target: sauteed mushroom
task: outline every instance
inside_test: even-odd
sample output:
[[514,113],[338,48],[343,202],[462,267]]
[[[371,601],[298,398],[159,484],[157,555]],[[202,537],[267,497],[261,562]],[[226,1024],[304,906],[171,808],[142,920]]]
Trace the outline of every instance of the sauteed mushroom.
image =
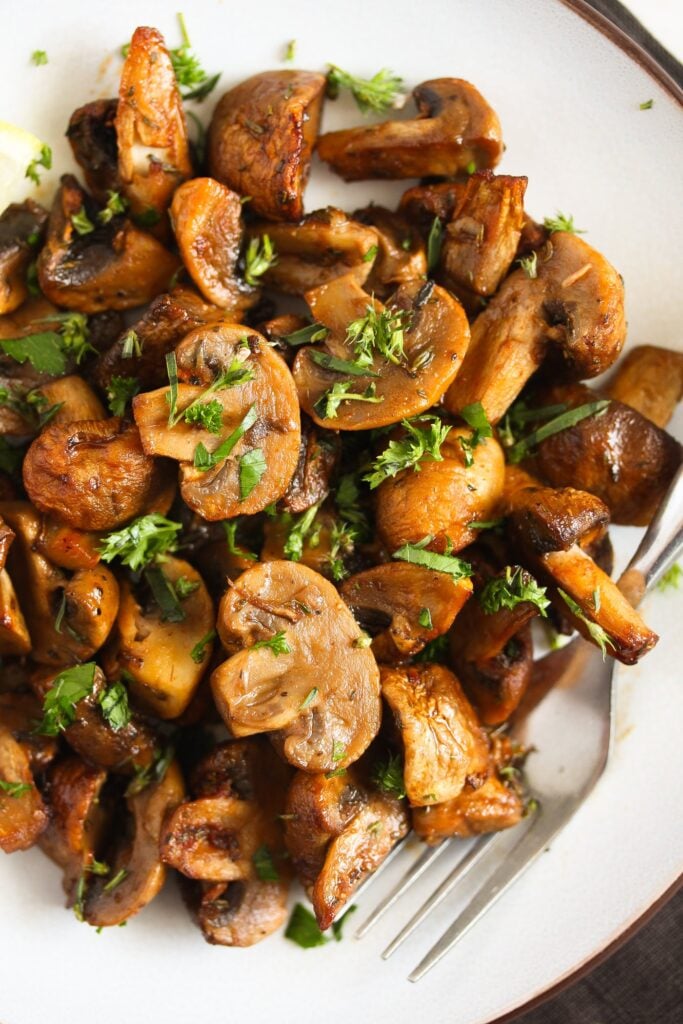
[[26,279],[27,270],[42,235],[44,226],[47,220],[47,213],[40,205],[29,199],[21,204],[10,204],[0,216],[0,315],[11,313],[21,305],[29,294]]
[[339,445],[336,435],[316,429],[307,417],[303,416],[301,426],[301,440],[298,463],[286,492],[280,500],[280,506],[284,511],[296,514],[304,511],[324,499],[330,490],[331,476],[339,456]]
[[286,880],[272,882],[256,881],[238,881],[227,883],[199,883],[199,889],[193,888],[188,899],[189,906],[196,912],[199,925],[207,941],[212,944],[240,947],[251,946],[265,938],[281,927],[287,917],[287,897],[289,886]]
[[323,75],[307,71],[283,70],[262,73],[251,77],[224,94],[216,106],[209,129],[208,140],[208,165],[211,176],[240,194],[252,197],[250,204],[255,213],[274,221],[299,221],[303,214],[303,193],[308,177],[313,146],[317,135],[325,80]]
[[377,233],[377,251],[367,283],[367,290],[374,294],[385,295],[401,284],[425,278],[427,273],[427,262],[425,249],[418,233],[414,231],[407,219],[380,206],[371,205],[361,210],[357,210],[354,215],[357,220],[374,228]]
[[47,818],[41,797],[33,781],[28,755],[13,737],[9,729],[0,724],[0,781],[7,785],[0,786],[0,848],[6,853],[27,849],[32,846],[47,823]]
[[[223,644],[231,655],[212,675],[211,682],[218,709],[235,737],[273,732],[288,762],[310,772],[340,770],[358,759],[375,735],[380,723],[379,673],[372,653],[356,643],[362,633],[331,583],[302,564],[280,561],[255,565],[240,576],[226,593],[219,608],[218,629]],[[268,647],[279,634],[281,639],[275,650]]]
[[[57,738],[36,732],[36,723],[41,720],[42,706],[33,693],[12,691],[0,694],[0,725],[8,729],[27,755],[32,772],[43,772],[57,755],[59,748]],[[6,681],[10,671],[6,671],[2,682]]]
[[607,396],[631,407],[659,427],[665,428],[677,404],[683,396],[683,353],[651,345],[642,345],[630,350],[617,367],[615,375],[606,389]]
[[472,162],[479,170],[497,165],[503,150],[501,128],[496,114],[475,87],[462,79],[440,78],[421,83],[412,92],[419,115],[411,121],[392,121],[327,133],[320,137],[317,147],[320,158],[347,181],[375,178],[404,178],[434,176],[452,176],[465,170]]
[[118,167],[118,148],[115,123],[119,99],[100,99],[86,104],[76,109],[71,116],[66,134],[76,161],[82,170],[87,186],[95,198],[102,203],[106,203],[110,191],[118,191],[120,185]]
[[48,381],[40,386],[40,391],[46,402],[47,407],[60,406],[49,421],[54,424],[67,424],[76,421],[88,421],[103,420],[108,416],[101,402],[91,387],[80,377],[74,374]]

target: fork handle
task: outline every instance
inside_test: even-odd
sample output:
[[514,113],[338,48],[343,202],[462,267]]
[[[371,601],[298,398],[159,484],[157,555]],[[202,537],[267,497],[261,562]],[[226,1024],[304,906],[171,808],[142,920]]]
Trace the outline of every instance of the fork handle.
[[683,465],[681,465],[628,566],[618,581],[618,587],[634,607],[639,604],[645,594],[661,577],[683,550]]

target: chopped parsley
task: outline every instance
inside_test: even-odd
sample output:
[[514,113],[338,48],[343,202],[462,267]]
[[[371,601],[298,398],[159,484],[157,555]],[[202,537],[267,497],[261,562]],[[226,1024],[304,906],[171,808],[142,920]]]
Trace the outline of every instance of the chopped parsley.
[[214,468],[226,459],[243,436],[254,424],[258,418],[258,413],[254,402],[249,409],[239,424],[231,433],[213,452],[209,453],[201,441],[194,450],[194,466],[203,473]]
[[638,108],[642,111],[652,109],[654,102],[653,98],[648,100],[640,103]]
[[371,366],[376,353],[397,366],[405,362],[404,333],[408,326],[411,311],[386,307],[380,312],[372,305],[368,305],[364,316],[349,323],[346,333],[346,341],[353,349],[359,366]]
[[363,257],[363,262],[372,262],[376,259],[378,252],[378,247],[375,243],[367,250]]
[[375,489],[385,480],[404,470],[411,468],[418,472],[423,461],[442,461],[441,448],[451,428],[435,415],[422,415],[412,420],[403,419],[400,423],[407,435],[399,440],[391,440],[383,452],[373,460],[370,466],[370,472],[363,476],[363,480],[369,483],[371,489]]
[[460,411],[460,415],[473,430],[472,437],[459,437],[458,439],[464,454],[465,465],[468,469],[473,465],[474,459],[472,452],[480,445],[483,440],[493,436],[493,430],[481,402],[476,402],[466,406]]
[[610,404],[610,399],[602,399],[586,403],[561,413],[540,427],[536,429],[526,437],[510,446],[507,451],[507,457],[509,462],[514,464],[518,463],[528,456],[533,448],[548,438],[577,424],[586,418],[603,414]]
[[48,58],[46,50],[34,50],[31,55],[31,59],[32,63],[36,66],[40,66],[48,64]]
[[35,429],[40,429],[52,419],[63,406],[63,402],[58,403],[48,406],[48,401],[44,394],[37,388],[31,389],[21,396],[12,386],[8,388],[0,385],[0,404],[8,407],[30,423]]
[[167,770],[174,756],[174,749],[170,745],[164,748],[155,750],[153,760],[145,766],[135,766],[135,775],[128,785],[125,792],[125,798],[136,796],[146,788],[149,784],[161,781],[165,776]]
[[103,889],[104,892],[110,892],[119,886],[129,874],[128,870],[122,867],[108,882],[104,884]]
[[263,881],[278,882],[280,876],[273,862],[273,858],[267,845],[263,844],[256,850],[252,856],[252,861],[254,868],[259,880]]
[[331,929],[334,939],[338,942],[342,941],[343,935],[343,929],[346,922],[350,915],[354,913],[357,909],[356,905],[352,905],[337,919],[331,924]]
[[427,544],[434,538],[428,536],[416,544],[407,543],[392,554],[393,558],[422,566],[451,575],[455,581],[472,576],[473,572],[471,565],[458,557],[448,554],[441,554],[431,551],[425,550]]
[[134,377],[113,376],[106,391],[108,406],[113,416],[120,417],[124,416],[128,405],[132,398],[140,392],[140,382]]
[[52,166],[52,151],[50,146],[43,144],[40,151],[39,155],[32,160],[28,165],[24,175],[37,185],[40,183],[40,173],[38,170],[39,167],[49,170]]
[[376,764],[372,774],[372,781],[379,789],[400,799],[406,796],[405,784],[403,774],[403,765],[400,755],[389,755],[387,759]]
[[528,572],[519,566],[506,566],[504,575],[491,578],[478,593],[477,597],[482,608],[486,614],[493,614],[503,609],[513,610],[521,603],[527,602],[535,605],[542,616],[546,618],[546,610],[550,603],[546,595],[547,588],[539,586],[534,577]]
[[253,561],[257,561],[258,557],[256,553],[238,546],[236,540],[237,531],[239,526],[241,517],[229,520],[225,520],[222,524],[226,535],[226,541],[228,552],[235,556]]
[[96,668],[95,662],[88,662],[61,671],[55,678],[43,701],[43,718],[36,730],[43,735],[56,736],[75,721],[75,708],[78,703],[92,693]]
[[0,779],[0,792],[12,798],[19,798],[34,788],[32,783],[23,783],[16,781],[13,782]]
[[95,230],[95,226],[88,216],[88,215],[83,204],[78,211],[71,216],[71,222],[78,235],[83,236],[92,232]]
[[306,949],[324,945],[330,941],[321,931],[312,912],[300,903],[296,903],[284,934],[287,939],[294,942],[302,948]]
[[116,732],[126,727],[131,720],[132,714],[129,707],[127,690],[123,682],[119,680],[99,694],[98,700],[103,716],[112,729]]
[[332,419],[337,418],[339,405],[346,401],[362,401],[374,404],[382,403],[384,396],[377,396],[374,382],[369,385],[363,393],[355,392],[349,390],[355,385],[350,381],[336,383],[322,395],[315,404],[315,408],[321,419]]
[[104,208],[100,210],[97,216],[100,223],[106,225],[116,216],[125,213],[128,205],[127,200],[116,191],[112,190],[107,190],[107,202]]
[[432,629],[433,627],[431,612],[429,608],[423,607],[420,611],[418,618],[419,625],[427,629]]
[[303,710],[307,708],[317,697],[319,692],[318,688],[313,687],[306,696],[304,700],[300,705],[298,710]]
[[174,586],[159,566],[148,566],[145,570],[144,575],[153,597],[161,612],[161,621],[174,623],[183,622],[186,616],[180,604],[181,598]]
[[255,286],[259,284],[259,278],[277,263],[276,251],[269,236],[267,233],[259,237],[252,238],[249,243],[245,255],[245,263],[244,278],[248,285]]
[[183,14],[177,14],[181,35],[181,45],[169,51],[172,66],[183,99],[201,102],[211,93],[217,84],[220,77],[220,73],[210,76],[205,72],[192,49]]
[[217,635],[216,630],[212,628],[210,631],[195,644],[190,653],[192,660],[197,664],[201,664],[205,658],[209,647],[213,642]]
[[615,644],[604,629],[598,624],[588,618],[576,601],[562,589],[558,587],[557,591],[567,605],[573,615],[585,624],[590,637],[593,641],[600,649],[605,660],[608,646],[615,650]]
[[289,530],[283,549],[284,557],[289,560],[300,561],[303,555],[304,542],[309,536],[313,527],[321,502],[317,502],[295,518]]
[[343,743],[338,741],[334,741],[333,745],[332,754],[332,759],[335,763],[344,759],[347,753],[346,748]]
[[581,234],[586,232],[575,228],[573,216],[568,216],[558,211],[554,217],[546,217],[543,221],[545,229],[551,232],[564,232],[574,234]]
[[127,526],[118,531],[112,531],[103,537],[99,552],[103,561],[110,562],[115,558],[119,558],[122,564],[127,566],[134,571],[139,571],[152,562],[161,559],[168,553],[176,550],[178,536],[183,524],[172,521],[156,512],[136,519]]
[[204,426],[203,418],[207,417],[209,422],[214,423],[216,415],[215,406],[207,412],[195,413],[195,409],[212,403],[204,403],[203,399],[217,391],[240,386],[254,379],[255,375],[250,367],[246,366],[243,360],[234,358],[227,370],[222,371],[207,388],[185,408],[179,411],[177,407],[178,391],[178,377],[176,357],[174,351],[166,354],[166,366],[169,383],[169,390],[166,394],[166,400],[169,406],[168,426],[173,429],[182,419],[189,424],[199,424]]
[[218,400],[213,399],[208,402],[204,402],[194,403],[185,410],[183,414],[184,420],[187,424],[200,427],[213,434],[219,434],[222,427],[223,407]]
[[296,52],[296,47],[297,43],[295,39],[291,39],[286,45],[284,54],[284,58],[283,58],[285,62],[293,62],[295,58]]
[[267,469],[267,465],[263,451],[258,447],[247,452],[240,457],[238,465],[238,475],[240,495],[240,500],[246,500],[261,480]]
[[69,358],[73,358],[78,365],[87,353],[96,351],[88,342],[89,332],[87,318],[83,313],[56,313],[45,319],[60,322],[59,331],[50,330],[15,339],[0,340],[0,349],[22,365],[28,361],[35,370],[53,376],[60,376],[66,373]]
[[382,113],[392,108],[401,107],[403,100],[403,80],[389,69],[383,68],[370,79],[364,79],[351,74],[330,63],[327,78],[327,96],[331,99],[336,99],[342,87],[350,90],[358,107],[364,114],[369,112]]
[[538,255],[535,251],[525,257],[522,257],[517,261],[528,279],[536,279],[538,275]]
[[254,643],[249,649],[252,650],[263,648],[267,648],[276,656],[292,653],[286,638],[286,632],[283,630],[274,634],[271,638]]
[[296,347],[300,345],[312,343],[324,340],[329,333],[328,329],[319,323],[313,323],[281,337],[285,342],[291,346]]

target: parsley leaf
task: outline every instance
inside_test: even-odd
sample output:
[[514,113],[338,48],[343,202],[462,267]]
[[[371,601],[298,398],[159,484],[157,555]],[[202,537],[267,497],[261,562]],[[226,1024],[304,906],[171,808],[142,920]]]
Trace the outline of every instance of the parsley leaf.
[[128,725],[132,717],[128,702],[128,692],[123,682],[119,680],[100,693],[98,699],[103,716],[114,731],[118,731]]
[[546,439],[577,424],[587,417],[602,415],[610,404],[610,399],[601,399],[567,410],[535,430],[525,438],[515,443],[507,452],[508,462],[515,464],[520,462],[529,454],[532,449]]
[[279,874],[273,862],[271,854],[267,845],[263,844],[256,850],[252,856],[252,860],[256,874],[261,881],[270,881],[274,882],[279,881]]
[[504,576],[497,576],[489,579],[477,595],[480,605],[486,614],[493,614],[503,609],[513,610],[518,604],[526,602],[534,604],[538,609],[542,617],[546,617],[546,609],[551,603],[545,595],[547,588],[539,586],[534,577],[520,566],[506,566]]
[[128,404],[134,396],[140,392],[140,382],[134,377],[113,376],[106,391],[108,406],[113,416],[120,417],[125,415]]
[[34,369],[41,373],[45,373],[51,376],[60,376],[66,372],[67,362],[63,347],[61,335],[53,331],[48,331],[31,335],[21,338],[0,340],[0,348],[8,355],[21,364],[29,362]]
[[493,430],[481,402],[475,402],[461,409],[460,415],[473,430],[472,436],[468,438],[460,436],[458,440],[463,450],[466,468],[472,467],[474,460],[472,452],[484,439],[492,437]]
[[212,628],[210,631],[195,644],[190,653],[192,660],[197,664],[201,664],[204,660],[206,656],[208,648],[213,642],[217,635],[216,630]]
[[615,644],[604,629],[597,623],[588,618],[576,601],[562,589],[558,587],[557,592],[561,596],[574,616],[584,623],[591,638],[600,649],[605,660],[608,646],[615,650]]
[[656,585],[658,590],[665,591],[668,589],[679,589],[680,584],[683,577],[683,570],[677,562],[669,568],[663,575]]
[[63,670],[55,678],[43,701],[43,718],[36,731],[44,735],[55,736],[72,724],[75,719],[75,706],[83,699],[92,693],[94,682],[96,666],[93,661]]
[[40,183],[40,174],[37,168],[42,167],[49,170],[52,166],[52,151],[50,146],[43,144],[41,148],[39,156],[33,159],[28,165],[24,175],[37,185]]
[[379,377],[380,375],[372,371],[365,365],[358,362],[346,360],[315,350],[310,350],[309,355],[313,362],[325,369],[330,371],[352,376],[369,377]]
[[32,783],[23,783],[16,781],[13,782],[0,779],[0,793],[4,793],[11,798],[19,798],[34,788]]
[[472,576],[473,572],[471,565],[458,557],[425,550],[426,545],[433,538],[427,537],[417,544],[406,544],[393,553],[392,557],[409,563],[421,565],[431,569],[449,574],[456,580]]
[[371,462],[370,472],[363,476],[363,480],[369,483],[371,489],[375,489],[385,480],[410,467],[419,472],[421,463],[425,461],[442,461],[441,447],[451,429],[437,415],[424,415],[412,420],[405,419],[400,422],[408,436],[398,440],[391,440],[383,452]]
[[551,232],[564,232],[574,234],[581,234],[586,232],[575,228],[574,223],[573,216],[568,216],[558,211],[554,217],[546,217],[543,222],[546,229]]
[[194,403],[186,408],[183,414],[185,422],[192,425],[201,427],[211,433],[216,434],[220,433],[222,427],[223,407],[218,400],[214,399],[205,403]]
[[238,546],[236,542],[236,536],[241,517],[229,520],[225,520],[222,524],[226,535],[226,542],[229,553],[236,556],[253,561],[259,560],[257,554],[253,552]]
[[201,441],[197,446],[194,453],[194,466],[202,472],[210,470],[228,457],[240,439],[254,424],[259,416],[254,402],[239,424],[225,440],[213,452],[209,453]]
[[277,264],[277,258],[273,244],[267,233],[259,237],[255,237],[250,240],[245,255],[245,265],[244,278],[247,284],[254,286],[259,284],[258,279],[271,267]]
[[300,903],[297,903],[293,909],[291,916],[284,934],[287,939],[294,942],[304,949],[325,945],[329,940],[321,931],[312,912]]
[[296,40],[292,38],[287,44],[285,48],[284,58],[283,58],[285,62],[293,62],[295,58],[296,50]]
[[267,469],[267,464],[263,452],[259,447],[247,452],[240,457],[238,467],[238,472],[240,495],[240,500],[246,500],[261,480]]
[[405,362],[404,337],[410,318],[410,310],[385,308],[380,312],[372,305],[368,305],[364,316],[349,323],[346,333],[346,342],[352,346],[359,366],[371,366],[376,353],[389,361],[396,365]]
[[[203,101],[215,87],[220,77],[220,73],[210,76],[205,72],[196,56],[191,49],[191,45],[183,14],[179,12],[177,16],[181,33],[181,46],[170,50],[169,54],[178,85],[181,89],[181,95],[184,100]],[[183,92],[183,87],[189,91]]]
[[535,251],[525,257],[522,257],[517,261],[527,278],[532,279],[536,279],[538,275],[538,255]]
[[174,756],[174,749],[170,745],[164,748],[155,750],[153,761],[144,766],[135,766],[135,774],[125,790],[125,797],[135,796],[143,790],[151,783],[161,781],[164,777],[168,768]]
[[431,612],[428,607],[423,607],[420,611],[418,618],[419,625],[427,629],[432,629],[433,627]]
[[374,767],[372,774],[372,781],[380,790],[391,794],[402,800],[406,795],[402,760],[399,755],[389,755],[386,761],[380,761]]
[[195,415],[201,418],[208,415],[209,419],[213,422],[216,414],[214,412],[194,414],[195,408],[212,403],[203,403],[203,399],[217,391],[240,386],[254,379],[255,375],[252,369],[246,365],[242,359],[234,358],[227,370],[221,372],[207,388],[187,406],[182,410],[177,410],[178,382],[177,363],[175,353],[171,352],[166,355],[166,366],[170,389],[166,394],[166,400],[169,406],[168,427],[173,428],[182,418],[188,423],[195,423]]
[[145,569],[144,575],[153,597],[161,612],[161,621],[175,623],[184,621],[186,615],[180,604],[180,599],[172,583],[164,573],[161,568],[152,566]]
[[78,235],[83,236],[92,232],[95,230],[95,226],[88,216],[84,206],[82,205],[76,214],[71,215],[71,222]]
[[384,396],[377,396],[374,382],[369,385],[363,393],[349,391],[354,386],[351,381],[336,383],[322,395],[315,404],[316,411],[322,419],[330,419],[337,418],[339,405],[344,401],[354,400],[377,404],[384,400]]
[[254,649],[267,648],[276,656],[283,654],[288,654],[292,652],[286,639],[286,632],[283,630],[274,634],[271,638],[254,643],[249,649],[254,650]]
[[294,520],[284,544],[283,553],[286,559],[299,562],[302,558],[304,542],[311,530],[322,502],[318,502],[303,512]]
[[642,111],[652,109],[654,102],[653,98],[648,100],[640,103],[638,108]]
[[107,202],[105,207],[97,213],[98,219],[100,223],[106,225],[112,220],[114,216],[122,214],[126,211],[128,204],[127,200],[121,196],[119,192],[112,190],[107,190]]
[[105,535],[99,548],[99,552],[103,561],[109,562],[118,557],[122,563],[134,571],[138,571],[154,561],[163,557],[167,552],[174,551],[177,545],[177,536],[183,524],[172,521],[156,512],[136,519],[127,526],[118,531],[113,531]]
[[383,68],[370,79],[364,79],[351,74],[330,63],[327,78],[327,94],[330,99],[338,98],[340,88],[349,88],[361,112],[365,114],[369,112],[382,113],[392,108],[401,107],[404,96],[402,89],[404,80],[388,69]]

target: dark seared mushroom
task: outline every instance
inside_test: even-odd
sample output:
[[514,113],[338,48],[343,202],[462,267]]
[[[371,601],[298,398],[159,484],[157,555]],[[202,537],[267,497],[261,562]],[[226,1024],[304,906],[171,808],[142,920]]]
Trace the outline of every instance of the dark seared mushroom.
[[240,323],[244,312],[258,301],[259,291],[238,278],[236,269],[242,240],[242,203],[238,195],[212,178],[196,178],[181,185],[174,193],[171,208],[171,220],[176,239],[185,267],[204,298],[224,310],[226,315]]
[[24,485],[33,504],[40,510],[58,517],[71,526],[84,530],[112,530],[143,512],[149,512],[165,490],[171,485],[170,463],[145,454],[137,427],[118,418],[96,421],[80,421],[63,424],[49,424],[30,446],[23,464]]
[[31,649],[31,638],[10,577],[5,567],[9,549],[15,538],[15,533],[0,515],[0,655],[5,656],[29,654]]
[[299,457],[295,471],[288,487],[279,504],[283,511],[294,514],[303,512],[324,499],[329,492],[331,478],[340,454],[338,435],[317,429],[305,415],[301,424],[301,439]]
[[419,115],[413,120],[391,121],[327,133],[319,138],[317,148],[320,158],[347,181],[380,178],[400,179],[433,176],[449,177],[464,171],[473,163],[477,169],[492,168],[500,160],[503,150],[501,127],[496,114],[475,87],[462,79],[442,78],[421,83],[412,92]]
[[[442,288],[417,281],[401,286],[384,306],[365,292],[350,274],[307,293],[306,298],[315,319],[329,329],[322,347],[304,346],[296,355],[293,371],[301,406],[316,422],[331,429],[362,430],[378,428],[418,414],[438,402],[457,374],[469,342],[469,327],[462,306]],[[355,360],[356,354],[347,333],[350,323],[374,313],[380,316],[385,310],[401,320],[405,356],[393,362],[376,353],[366,375],[349,375],[320,363],[328,357],[350,361]],[[362,394],[370,387],[374,393],[373,402],[340,399],[334,416],[326,415],[325,394],[340,382],[353,392]]]
[[[537,447],[532,463],[536,472],[554,487],[576,486],[597,496],[608,505],[613,522],[628,525],[646,525],[655,513],[681,462],[681,446],[676,440],[631,406],[613,399],[600,416],[590,416],[548,438]],[[542,393],[539,404],[560,403],[571,409],[601,397],[583,384],[554,387]]]
[[416,227],[423,240],[427,240],[435,217],[444,223],[450,222],[456,208],[460,203],[467,187],[466,182],[436,182],[412,187],[405,191],[399,203],[398,211],[412,224]]
[[[313,772],[343,768],[357,760],[377,733],[380,724],[379,673],[372,653],[357,643],[362,633],[332,584],[304,565],[282,561],[256,565],[242,574],[225,594],[219,610],[218,632],[231,657],[215,670],[210,680],[218,709],[234,736],[240,736],[272,732],[286,760],[295,766]],[[267,645],[277,634],[283,634],[277,652]]]
[[223,883],[188,883],[189,893],[186,897],[189,906],[196,914],[199,925],[206,940],[211,944],[235,947],[247,947],[255,944],[278,930],[287,918],[287,900],[289,885],[287,880],[273,881],[252,880]]
[[184,111],[174,69],[162,35],[154,28],[138,27],[133,34],[121,74],[118,105],[115,120],[118,154],[118,168],[121,187],[134,215],[148,221],[153,217],[158,221],[163,218],[170,204],[174,191],[180,183],[191,176],[192,170]]
[[443,665],[426,663],[402,668],[383,667],[381,671],[382,693],[392,712],[399,730],[404,751],[404,786],[411,806],[427,806],[453,799],[461,793],[468,777],[482,774],[488,768],[489,744],[485,733],[456,676]]
[[88,660],[104,643],[116,618],[119,600],[119,587],[111,570],[99,565],[70,573],[49,562],[36,548],[40,530],[40,517],[27,502],[2,503],[1,513],[15,532],[16,539],[8,559],[8,570],[17,589],[20,604],[26,619],[30,635],[32,658],[40,664],[60,666]]
[[120,184],[118,170],[118,149],[115,122],[118,104],[118,98],[95,100],[76,109],[71,116],[66,134],[76,161],[82,170],[87,186],[95,198],[102,203],[106,203],[109,191],[118,191]]
[[643,345],[631,349],[617,365],[615,374],[605,391],[609,397],[634,409],[661,429],[667,426],[677,404],[683,396],[683,353],[651,345]]
[[[259,512],[285,493],[297,465],[300,439],[300,416],[294,383],[285,364],[260,335],[239,325],[221,322],[192,331],[176,349],[178,378],[177,407],[180,412],[206,391],[219,375],[237,367],[247,375],[241,384],[214,389],[210,397],[221,405],[220,433],[211,433],[200,424],[192,425],[181,418],[175,425],[169,426],[168,388],[138,395],[133,401],[133,410],[145,452],[150,456],[166,455],[180,462],[180,486],[182,497],[192,510],[210,521]],[[241,461],[255,451],[263,470],[255,485],[246,494],[241,482]],[[203,448],[206,454],[203,466],[198,460],[197,454]],[[226,446],[230,447],[224,457],[212,458]]]
[[27,755],[32,772],[43,772],[54,759],[59,751],[59,742],[57,738],[36,732],[36,723],[40,721],[42,716],[42,706],[33,693],[12,691],[0,694],[0,726],[8,729]]
[[625,338],[624,298],[623,283],[615,269],[596,251],[576,235],[564,232],[555,232],[538,256],[535,277],[530,277],[523,267],[513,271],[472,325],[472,340],[461,371],[445,396],[444,404],[449,411],[456,413],[472,403],[481,402],[490,421],[497,423],[517,396],[526,382],[542,363],[547,362],[557,377],[569,380],[596,376],[610,367],[619,354]]
[[409,827],[407,813],[403,802],[369,786],[363,773],[354,768],[342,775],[308,774],[300,771],[295,775],[288,794],[285,819],[285,841],[294,869],[312,901],[319,927],[324,930],[330,926],[361,883],[376,870],[395,845],[407,832]]
[[355,219],[374,228],[377,233],[377,251],[366,286],[367,290],[382,297],[390,293],[401,284],[416,280],[424,280],[427,273],[427,264],[426,251],[419,234],[404,216],[377,205],[371,205],[354,213]]
[[299,222],[277,224],[258,222],[250,225],[247,230],[248,239],[258,239],[267,234],[278,257],[261,278],[265,284],[278,290],[298,295],[319,287],[341,275],[352,275],[360,286],[364,283],[372,270],[374,255],[377,251],[379,238],[376,231],[349,217],[339,209],[328,207],[309,214]]
[[376,566],[351,576],[343,582],[339,591],[359,622],[373,632],[372,626],[379,618],[383,627],[374,637],[372,645],[373,653],[379,662],[390,663],[406,659],[418,653],[432,640],[446,633],[472,593],[472,583],[468,577],[457,581],[447,574],[400,561]]
[[209,127],[208,144],[208,166],[211,175],[241,195],[249,196],[254,213],[274,221],[299,221],[303,215],[303,193],[309,173],[312,150],[317,136],[325,79],[322,74],[304,71],[283,70],[266,72],[251,77],[224,94],[217,104]]
[[[112,639],[105,652],[103,662],[109,678],[115,678],[124,673],[130,690],[139,706],[163,719],[176,719],[188,706],[209,663],[213,646],[209,634],[215,622],[213,603],[199,573],[187,561],[167,556],[162,565],[149,570],[137,587],[130,581],[122,580],[120,606]],[[170,587],[173,593],[181,579],[187,592],[170,611],[158,603],[149,581],[152,571],[161,588]]]
[[[46,243],[42,249],[38,261],[38,277],[41,290],[49,300],[63,307],[85,313],[95,313],[105,310],[122,310],[144,304],[166,289],[179,264],[177,258],[148,233],[140,229],[125,217],[117,216],[104,225],[98,219],[98,209],[73,176],[64,175],[51,210]],[[73,221],[83,210],[94,228],[79,234]]]
[[26,279],[27,271],[39,244],[47,218],[47,213],[42,206],[29,199],[22,203],[9,205],[0,216],[0,315],[11,313],[23,303],[29,294]]
[[41,796],[34,783],[28,755],[6,727],[0,725],[0,781],[9,785],[16,784],[18,788],[14,790],[0,786],[0,848],[6,853],[27,849],[33,845],[47,824],[47,817]]
[[452,428],[441,448],[442,461],[424,461],[419,472],[409,469],[383,481],[376,491],[376,524],[378,532],[387,549],[393,552],[405,543],[418,543],[428,535],[433,536],[427,548],[443,552],[450,545],[456,552],[476,540],[479,532],[472,524],[496,518],[503,492],[504,478],[504,454],[495,438],[482,439],[473,452],[473,463],[467,467],[464,449],[459,440],[472,441],[472,431],[468,428]]

